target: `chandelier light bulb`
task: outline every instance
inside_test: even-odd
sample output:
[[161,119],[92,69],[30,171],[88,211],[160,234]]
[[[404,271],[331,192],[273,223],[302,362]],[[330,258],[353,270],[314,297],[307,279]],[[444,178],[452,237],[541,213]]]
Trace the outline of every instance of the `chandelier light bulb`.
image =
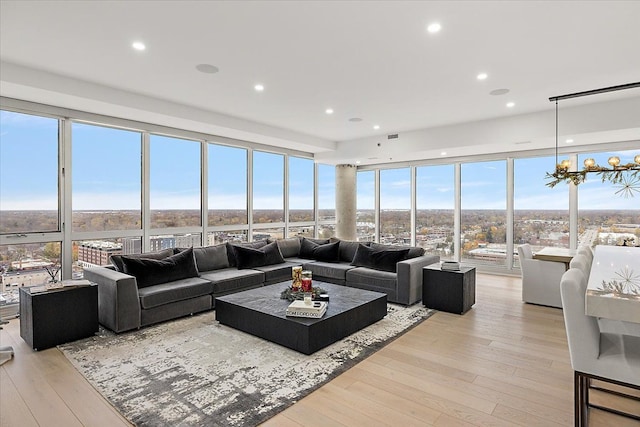
[[561,164],[560,162],[560,167],[566,170],[567,169],[570,167],[570,161],[566,159],[564,160],[562,160]]
[[640,165],[640,154],[636,155],[634,158],[634,162],[639,165]]
[[608,159],[609,166],[610,165],[614,167],[618,166],[620,163],[620,158],[616,156],[613,156]]
[[595,160],[592,158],[588,158],[584,160],[584,164],[585,168],[590,169],[594,166],[595,166]]

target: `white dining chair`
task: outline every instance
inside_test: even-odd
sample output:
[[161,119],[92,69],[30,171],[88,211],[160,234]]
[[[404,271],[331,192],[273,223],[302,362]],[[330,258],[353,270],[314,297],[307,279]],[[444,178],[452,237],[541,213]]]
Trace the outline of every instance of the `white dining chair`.
[[588,259],[586,255],[582,254],[578,254],[573,257],[569,264],[569,268],[576,268],[580,269],[583,273],[588,282],[591,267],[591,263]]
[[[560,285],[563,310],[571,363],[574,373],[574,398],[575,426],[588,426],[588,408],[595,408],[627,417],[640,421],[640,416],[591,403],[589,399],[589,389],[595,389],[609,393],[607,389],[590,385],[592,379],[634,389],[640,391],[640,337],[601,332],[596,318],[585,314],[585,299],[586,279],[580,269],[572,268],[563,275]],[[638,397],[616,391],[612,394],[622,395],[631,399],[640,401]]]
[[528,243],[517,247],[522,279],[522,300],[527,303],[549,306],[558,308],[562,307],[559,284],[562,276],[566,270],[565,264],[561,262],[547,261],[545,260],[533,259],[531,247]]
[[587,245],[583,245],[579,247],[578,248],[576,253],[578,254],[582,254],[586,256],[590,262],[592,262],[594,255],[593,249],[589,246]]

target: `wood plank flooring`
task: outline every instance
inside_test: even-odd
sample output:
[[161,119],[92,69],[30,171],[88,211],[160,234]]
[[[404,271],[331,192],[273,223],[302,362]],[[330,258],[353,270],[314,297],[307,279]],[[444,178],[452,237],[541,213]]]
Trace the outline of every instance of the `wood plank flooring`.
[[[440,312],[375,354],[268,421],[265,426],[459,426],[573,426],[573,379],[561,310],[525,304],[520,301],[520,278],[478,274],[476,306],[463,316]],[[34,353],[19,336],[19,322],[13,319],[0,333],[0,345],[13,345],[17,356],[0,367],[0,426],[126,426],[131,425],[111,407],[73,367],[56,348]],[[590,426],[640,427],[640,423],[597,410],[591,410]],[[593,398],[640,414],[640,404],[617,397],[613,398],[595,393]]]

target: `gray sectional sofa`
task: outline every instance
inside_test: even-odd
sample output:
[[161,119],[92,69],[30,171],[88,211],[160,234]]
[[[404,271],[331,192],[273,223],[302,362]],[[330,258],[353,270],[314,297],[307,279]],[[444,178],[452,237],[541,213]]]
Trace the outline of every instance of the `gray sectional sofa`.
[[299,266],[312,271],[315,280],[386,293],[390,302],[409,305],[422,300],[422,267],[439,262],[439,256],[424,255],[423,248],[390,246],[334,239],[324,240],[294,237],[285,239],[238,244],[222,244],[213,246],[182,249],[170,249],[144,254],[111,256],[112,266],[87,268],[84,273],[85,278],[98,284],[99,319],[101,324],[118,333],[163,321],[214,308],[216,297],[271,284],[291,280],[291,267]]

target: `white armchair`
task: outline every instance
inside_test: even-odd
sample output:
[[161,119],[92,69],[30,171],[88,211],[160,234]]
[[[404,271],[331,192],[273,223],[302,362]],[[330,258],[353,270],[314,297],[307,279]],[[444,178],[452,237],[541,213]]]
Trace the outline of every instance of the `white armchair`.
[[[560,283],[564,318],[571,362],[574,373],[575,426],[588,426],[588,408],[591,407],[635,419],[640,421],[640,416],[593,404],[589,400],[592,379],[640,390],[640,337],[602,332],[596,318],[585,314],[585,301],[586,279],[580,269],[572,268],[563,275]],[[634,400],[640,400],[636,397],[619,391],[611,391],[599,386],[597,390],[624,396]]]
[[566,270],[565,264],[560,262],[549,261],[534,259],[530,244],[525,244],[517,247],[522,277],[522,300],[527,303],[549,306],[558,308],[562,307],[560,292],[560,281],[562,276]]

